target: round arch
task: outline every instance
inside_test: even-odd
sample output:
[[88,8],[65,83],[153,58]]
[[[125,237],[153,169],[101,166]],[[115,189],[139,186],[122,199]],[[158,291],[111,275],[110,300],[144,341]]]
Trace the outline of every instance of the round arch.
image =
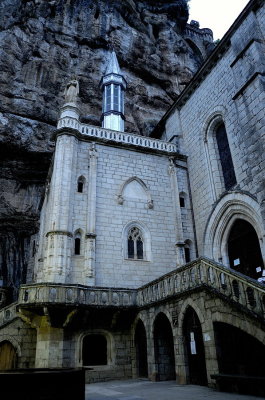
[[2,370],[6,370],[13,369],[17,368],[18,359],[21,355],[21,350],[20,346],[16,340],[15,339],[8,335],[1,335],[0,340],[0,369]]

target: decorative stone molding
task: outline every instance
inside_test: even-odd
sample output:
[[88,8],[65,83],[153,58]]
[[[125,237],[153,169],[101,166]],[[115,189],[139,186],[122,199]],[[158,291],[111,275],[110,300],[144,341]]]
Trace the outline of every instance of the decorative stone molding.
[[123,205],[124,201],[124,199],[122,195],[120,194],[118,195],[117,196],[117,201],[119,205]]
[[73,236],[74,235],[70,232],[66,231],[50,231],[46,233],[46,237],[50,236],[51,235],[62,235],[67,236],[72,238]]
[[57,129],[60,130],[64,128],[69,128],[73,130],[78,131],[82,136],[87,137],[102,142],[108,142],[122,146],[140,148],[150,150],[160,151],[164,153],[174,154],[179,152],[178,146],[176,144],[160,140],[133,134],[95,127],[80,123],[77,119],[66,117],[60,119],[57,126]]
[[[19,307],[39,307],[43,305],[46,307],[60,304],[62,306],[71,306],[110,307],[141,307],[148,307],[167,300],[196,291],[202,290],[217,293],[225,300],[230,303],[236,304],[244,311],[264,320],[265,310],[265,287],[256,281],[206,258],[200,258],[182,267],[177,269],[166,275],[138,289],[105,288],[97,287],[75,285],[43,284],[22,285],[19,294]],[[177,321],[172,314],[173,325],[177,324]],[[0,313],[0,320],[3,312],[2,310]]]
[[95,239],[97,235],[94,233],[87,233],[85,236],[86,238],[91,239]]
[[127,187],[131,187],[129,185],[134,183],[135,181],[137,186],[138,183],[139,185],[140,191],[141,189],[143,193],[138,193],[139,197],[138,198],[142,200],[147,200],[147,208],[152,209],[153,207],[153,202],[150,191],[144,181],[137,177],[138,176],[134,176],[130,178],[123,182],[119,189],[119,191],[117,195],[117,200],[118,204],[122,205],[126,199],[130,200],[130,198],[132,199],[136,199],[138,195],[133,194],[131,198],[129,195],[128,199],[124,193]]

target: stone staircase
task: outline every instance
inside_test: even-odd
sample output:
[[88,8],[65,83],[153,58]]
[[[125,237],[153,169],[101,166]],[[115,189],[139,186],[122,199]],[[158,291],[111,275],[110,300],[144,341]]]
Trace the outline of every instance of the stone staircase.
[[142,287],[137,292],[137,306],[143,307],[173,297],[180,296],[192,291],[205,289],[209,291],[229,302],[231,305],[235,305],[245,312],[265,322],[265,285],[259,283],[255,280],[233,270],[225,267],[205,257],[202,257],[153,281]]

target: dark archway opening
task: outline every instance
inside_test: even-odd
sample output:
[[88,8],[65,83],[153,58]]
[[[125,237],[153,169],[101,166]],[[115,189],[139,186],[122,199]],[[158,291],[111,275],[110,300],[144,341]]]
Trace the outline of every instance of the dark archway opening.
[[188,383],[198,385],[207,385],[207,376],[203,338],[201,326],[199,319],[195,311],[190,307],[186,311],[183,323],[183,333],[185,340],[185,346],[188,368]]
[[138,377],[148,377],[148,372],[147,351],[147,346],[146,331],[142,321],[140,320],[139,320],[136,327],[135,334],[135,339],[136,357],[137,373]]
[[17,366],[17,356],[16,351],[13,345],[8,341],[3,341],[0,345],[0,370],[6,370],[15,369]]
[[154,336],[155,356],[155,360],[157,367],[157,381],[176,380],[175,368],[175,364],[174,347],[173,337],[171,325],[167,317],[161,312],[156,318],[154,325]]
[[91,365],[95,366],[98,365],[107,365],[107,341],[105,336],[98,334],[94,334],[90,335],[87,335],[83,340],[83,348],[82,353],[83,365],[86,366]]
[[257,272],[256,268],[260,267],[262,271],[263,267],[263,262],[260,248],[259,241],[257,234],[255,230],[250,223],[242,219],[239,219],[235,221],[230,232],[228,240],[228,252],[230,267],[241,273],[242,273],[252,278],[257,279],[261,276],[261,272]]
[[265,346],[255,338],[240,329],[228,324],[220,322],[214,322],[214,329],[219,373],[230,374],[265,377]]

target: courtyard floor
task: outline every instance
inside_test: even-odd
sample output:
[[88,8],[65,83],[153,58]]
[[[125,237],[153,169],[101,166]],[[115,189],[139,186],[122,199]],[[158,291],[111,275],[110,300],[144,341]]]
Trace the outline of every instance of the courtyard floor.
[[115,381],[91,384],[86,385],[86,400],[206,400],[253,400],[257,399],[261,400],[261,397],[220,392],[206,387],[191,385],[177,385],[175,381],[159,382],[153,382],[143,379],[136,379],[138,380]]

